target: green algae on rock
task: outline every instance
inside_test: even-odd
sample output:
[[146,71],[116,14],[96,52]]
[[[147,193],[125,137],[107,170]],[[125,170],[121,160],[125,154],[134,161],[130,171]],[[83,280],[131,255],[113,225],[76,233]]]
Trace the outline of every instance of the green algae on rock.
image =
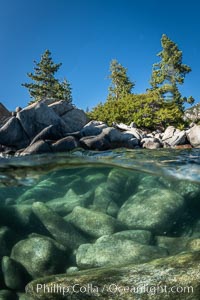
[[184,198],[177,193],[173,191],[165,189],[152,188],[152,189],[143,190],[130,197],[122,206],[119,211],[118,216],[118,220],[127,225],[129,229],[139,229],[150,230],[158,234],[162,234],[168,231],[181,213],[184,207]]
[[189,253],[184,253],[170,257],[157,259],[145,264],[135,265],[131,265],[115,268],[100,268],[91,270],[83,271],[68,275],[64,274],[60,275],[55,275],[38,279],[29,283],[26,288],[27,293],[36,299],[45,300],[55,300],[66,299],[75,300],[90,299],[109,300],[113,299],[120,300],[179,300],[199,300],[200,288],[200,252],[193,252]]

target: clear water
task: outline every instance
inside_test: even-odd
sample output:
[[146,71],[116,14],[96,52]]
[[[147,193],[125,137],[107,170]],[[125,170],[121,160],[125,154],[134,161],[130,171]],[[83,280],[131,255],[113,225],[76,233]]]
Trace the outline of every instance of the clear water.
[[[174,249],[170,249],[170,243],[166,247],[165,242],[159,242],[163,238],[182,238],[191,239],[200,238],[200,153],[198,149],[186,150],[160,150],[152,151],[119,149],[112,151],[99,152],[83,151],[75,151],[70,154],[63,154],[0,158],[0,231],[6,229],[11,230],[14,237],[13,241],[0,233],[0,259],[4,256],[16,258],[12,250],[18,242],[30,238],[31,234],[45,236],[55,240],[62,246],[62,241],[50,232],[32,211],[33,204],[38,201],[44,203],[56,214],[68,223],[68,217],[76,206],[80,206],[92,212],[101,212],[125,224],[119,229],[115,229],[112,234],[125,230],[147,230],[152,235],[148,245],[167,248],[165,255],[174,255]],[[159,207],[159,195],[164,204],[163,221],[161,216],[157,224],[151,225],[144,214],[144,220],[137,220],[137,214],[133,218],[133,224],[128,220],[123,221],[124,217],[119,218],[119,211],[129,198],[133,199],[132,203],[137,202],[137,198],[132,198],[136,195],[149,195],[139,202],[143,210],[147,209],[150,219],[156,214],[156,209],[162,213],[163,206]],[[68,258],[61,268],[48,270],[44,275],[50,275],[56,272],[64,272],[71,267],[77,267],[77,258],[72,250],[66,250]],[[101,234],[91,233],[90,227],[85,230],[84,225],[76,226],[77,219],[75,223],[71,223],[85,239],[87,243],[94,244]],[[0,273],[2,278],[0,288],[22,292],[28,280],[24,281],[24,286],[12,288],[12,283],[5,283],[5,275]],[[29,280],[36,279],[37,275],[30,273]],[[170,194],[175,200],[176,204],[171,203]],[[155,195],[155,202],[158,207],[154,206],[152,195]],[[176,251],[185,251],[184,246],[180,247]],[[166,204],[168,197],[171,210]],[[77,269],[87,268],[80,264]],[[139,209],[138,215],[143,214]],[[141,243],[139,236],[137,243]],[[127,209],[127,219],[129,215]]]

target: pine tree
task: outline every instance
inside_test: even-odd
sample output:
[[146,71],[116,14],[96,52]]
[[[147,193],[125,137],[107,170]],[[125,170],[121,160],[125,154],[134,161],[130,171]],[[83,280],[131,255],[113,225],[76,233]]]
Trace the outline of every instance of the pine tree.
[[[183,103],[186,101],[191,103],[191,97],[187,98],[182,98],[177,85],[183,85],[185,77],[190,71],[191,73],[191,68],[185,64],[182,63],[182,51],[180,51],[177,45],[164,34],[163,34],[161,39],[161,43],[163,50],[156,55],[160,57],[161,61],[153,65],[153,69],[150,83],[152,86],[152,90],[159,90],[161,95],[166,96],[171,99],[178,105],[181,110],[183,110]],[[171,97],[168,96],[171,95]]]
[[127,69],[125,68],[120,64],[119,64],[117,60],[112,60],[110,66],[110,73],[109,77],[111,80],[111,86],[109,87],[109,91],[108,100],[111,99],[119,100],[121,97],[126,96],[131,93],[132,88],[135,86],[135,83],[131,82],[127,74]]
[[72,102],[71,88],[70,85],[66,79],[60,83],[58,79],[56,79],[54,75],[58,71],[62,64],[62,63],[55,64],[52,59],[50,50],[46,50],[42,56],[40,62],[33,61],[35,65],[34,69],[34,73],[27,73],[28,77],[32,79],[33,83],[25,83],[21,85],[27,88],[32,99],[31,103],[42,100],[46,98],[51,98],[56,100],[54,101],[60,100],[64,100],[68,102]]

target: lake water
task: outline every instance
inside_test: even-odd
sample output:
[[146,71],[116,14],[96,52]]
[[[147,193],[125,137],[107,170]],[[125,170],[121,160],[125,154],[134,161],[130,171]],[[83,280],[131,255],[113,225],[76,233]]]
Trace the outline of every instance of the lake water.
[[69,154],[63,154],[0,158],[0,257],[2,261],[2,269],[0,273],[0,293],[10,293],[12,299],[25,299],[23,294],[26,284],[32,280],[45,276],[99,267],[116,266],[147,262],[153,259],[173,255],[183,251],[189,251],[191,247],[191,241],[200,238],[200,155],[199,149],[183,150],[164,149],[160,150],[129,150],[121,149],[112,151],[96,152],[77,150]]

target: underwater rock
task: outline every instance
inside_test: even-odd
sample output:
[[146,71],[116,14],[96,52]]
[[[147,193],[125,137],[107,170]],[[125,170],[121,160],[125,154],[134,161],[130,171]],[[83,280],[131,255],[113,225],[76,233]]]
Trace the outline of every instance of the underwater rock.
[[36,238],[34,237],[38,238],[38,237],[43,239],[47,239],[45,240],[49,241],[55,245],[57,249],[58,248],[60,250],[66,252],[64,253],[68,253],[68,248],[57,242],[57,241],[50,237],[46,235],[35,233],[30,233],[28,236],[28,238]]
[[192,182],[181,180],[183,181],[176,182],[174,183],[173,181],[173,189],[177,191],[178,191],[179,194],[185,198],[186,202],[186,203],[190,204],[191,200],[194,204],[196,199],[196,202],[199,202],[200,191],[200,187],[199,184],[196,184]]
[[108,189],[114,192],[119,194],[119,198],[123,191],[124,187],[128,179],[128,173],[125,171],[119,168],[114,168],[109,172],[107,180]]
[[60,139],[56,142],[52,143],[51,146],[53,152],[63,152],[72,150],[78,147],[78,143],[76,139],[72,136],[69,136],[65,137],[61,139]]
[[[0,266],[0,290],[3,288],[5,288],[5,285],[3,277],[2,269]],[[1,262],[1,258],[0,256],[0,260]]]
[[[119,239],[125,239],[134,241],[141,244],[147,244],[147,245],[151,243],[152,239],[152,233],[150,231],[144,230],[124,230],[126,231],[121,231],[113,234],[113,235],[111,236],[116,237]],[[158,246],[160,246],[159,244]]]
[[33,237],[23,240],[19,241],[13,248],[11,254],[11,258],[12,258],[21,264],[32,277],[32,278],[36,278],[52,274],[63,272],[66,267],[67,263],[66,254],[55,246],[55,245],[50,239],[48,240],[44,238],[40,237]]
[[196,238],[198,239],[192,239],[188,242],[187,247],[188,250],[191,251],[200,251],[200,238]]
[[90,204],[92,203],[93,195],[93,191],[89,191],[86,193],[81,195],[77,195],[72,189],[69,189],[65,196],[61,198],[54,199],[47,202],[46,201],[46,205],[50,207],[53,211],[58,213],[63,216],[71,212],[77,206],[86,207]]
[[8,255],[10,255],[12,247],[16,243],[17,239],[17,234],[9,228],[5,226],[1,227],[0,228],[0,262],[2,258],[2,257]]
[[75,272],[79,271],[78,267],[74,266],[75,267],[72,266],[68,268],[67,267],[66,272],[67,274],[71,274]]
[[82,269],[92,268],[106,266],[118,266],[133,263],[140,263],[145,262],[151,260],[155,258],[162,257],[167,255],[167,251],[165,249],[154,246],[145,245],[137,243],[134,241],[123,239],[119,237],[111,235],[107,235],[100,238],[93,244],[84,244],[79,247],[76,254],[76,261],[79,268]]
[[119,210],[119,206],[114,202],[117,201],[120,195],[118,193],[111,190],[109,190],[109,186],[106,181],[105,183],[102,183],[95,189],[93,205],[92,204],[92,209],[98,211],[105,213],[112,216],[116,216]]
[[155,239],[157,246],[167,249],[170,255],[172,255],[180,253],[180,252],[188,250],[192,250],[188,248],[188,243],[194,238],[186,237],[174,237],[160,236],[156,236]]
[[[162,189],[166,187],[162,181],[161,182],[159,177],[159,180],[157,177],[148,175],[144,175],[140,180],[138,187],[138,191],[142,191],[145,190],[153,188],[151,187],[155,188]],[[167,187],[168,189],[168,186]]]
[[[121,199],[120,203],[123,204],[123,202],[127,199],[132,195],[136,193],[138,191],[138,187],[140,183],[141,178],[143,178],[143,177],[140,172],[132,172],[128,173],[128,176],[123,189],[123,195],[120,197]],[[123,201],[122,200],[123,198]]]
[[178,193],[165,189],[161,189],[155,188],[141,191],[134,195],[129,198],[123,205],[120,209],[118,215],[118,219],[123,223],[130,229],[142,229],[149,230],[155,233],[159,234],[163,234],[169,231],[173,226],[174,222],[178,219],[182,212],[184,205],[184,199]]
[[31,204],[36,201],[41,201],[45,202],[47,198],[50,199],[57,198],[64,195],[64,191],[59,185],[59,189],[58,186],[58,184],[54,182],[51,178],[47,178],[47,179],[42,180],[37,184],[31,188],[27,189],[17,200],[17,202],[21,204],[22,203],[27,202]]
[[[64,290],[64,298],[74,300],[90,299],[109,300],[113,299],[128,300],[181,300],[199,300],[200,282],[200,274],[199,270],[200,264],[200,252],[195,252],[191,253],[185,253],[169,257],[157,259],[147,263],[136,265],[131,265],[120,267],[101,268],[90,270],[80,271],[74,274],[66,275],[68,274],[55,275],[33,281],[28,284],[27,288],[27,292],[36,299],[45,300],[58,300],[63,299],[62,294]],[[47,292],[49,288],[57,285],[61,287],[60,291]],[[40,289],[37,288],[40,283]],[[75,289],[70,288],[75,286]]]
[[27,205],[22,204],[18,205],[13,205],[0,207],[0,219],[2,223],[10,227],[14,230],[19,230],[23,229],[24,231],[28,231],[32,230],[37,222],[36,218],[32,212],[32,210],[31,205]]
[[73,209],[73,210],[65,219],[75,226],[77,228],[84,232],[92,237],[100,237],[104,235],[108,235],[120,230],[121,230],[125,227],[124,226],[114,218],[103,213],[84,208],[79,206],[78,206]]
[[93,174],[90,174],[84,177],[84,182],[89,186],[87,187],[92,188],[93,186],[95,187],[102,183],[103,182],[107,181],[106,180],[106,178],[105,174],[101,173],[97,173]]
[[26,271],[22,265],[8,256],[4,256],[2,260],[2,268],[5,285],[9,288],[13,290],[23,290],[25,285],[31,280],[31,278]]
[[26,294],[27,293],[18,293],[18,300],[34,300],[31,296]]
[[8,290],[4,289],[6,290],[0,290],[0,299],[3,300],[18,300],[18,298],[17,294],[12,291]]
[[39,202],[35,202],[32,207],[33,212],[37,216],[44,226],[55,239],[57,241],[68,248],[72,249],[76,249],[80,245],[87,242],[86,238],[76,229],[70,223],[65,221],[64,219],[54,212],[47,206],[43,203]]

